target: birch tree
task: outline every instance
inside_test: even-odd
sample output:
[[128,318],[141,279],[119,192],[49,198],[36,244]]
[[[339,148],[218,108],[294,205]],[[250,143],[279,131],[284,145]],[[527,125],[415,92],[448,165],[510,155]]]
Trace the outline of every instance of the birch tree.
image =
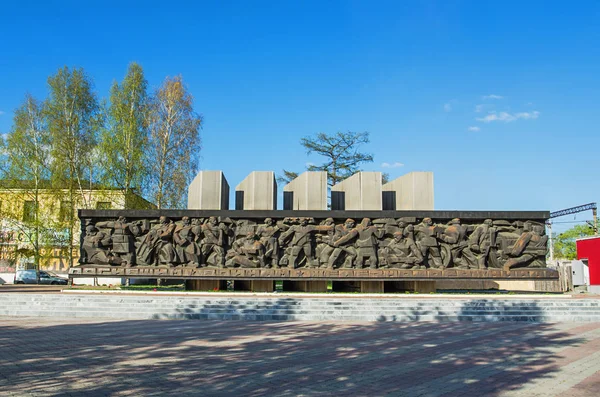
[[50,149],[51,145],[51,137],[46,125],[43,113],[43,104],[27,93],[22,104],[14,111],[13,127],[2,143],[3,162],[1,171],[2,175],[2,188],[9,193],[12,202],[6,202],[0,210],[0,214],[8,229],[19,232],[26,240],[32,248],[35,266],[39,269],[42,245],[47,244],[51,220],[40,211],[40,194],[48,188],[51,177],[50,169],[51,165]]
[[110,90],[110,102],[107,113],[107,127],[103,129],[99,150],[105,184],[122,189],[126,195],[125,208],[132,208],[134,201],[128,199],[135,189],[139,194],[147,183],[148,175],[148,169],[145,157],[148,146],[148,107],[147,83],[142,67],[136,63],[131,63],[126,75],[121,84],[114,82]]
[[96,168],[92,160],[100,124],[99,104],[91,80],[81,68],[70,69],[65,67],[58,70],[56,74],[48,78],[49,90],[49,96],[45,104],[45,114],[52,141],[51,155],[53,159],[52,167],[53,175],[57,184],[66,190],[64,213],[69,247],[68,258],[69,267],[73,265],[73,238],[76,219],[73,215],[77,204],[86,208],[90,208],[90,197],[88,193],[97,177],[93,174]]
[[200,147],[200,131],[202,123],[202,117],[193,110],[193,97],[187,90],[180,75],[172,78],[167,77],[156,92],[152,100],[149,117],[150,121],[150,134],[149,157],[151,173],[151,195],[158,208],[182,208],[189,183],[195,175],[197,170]]

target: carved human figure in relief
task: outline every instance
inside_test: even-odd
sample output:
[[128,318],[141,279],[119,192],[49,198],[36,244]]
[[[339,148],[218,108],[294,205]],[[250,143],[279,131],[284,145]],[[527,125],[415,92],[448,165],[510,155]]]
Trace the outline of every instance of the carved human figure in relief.
[[256,234],[250,231],[245,238],[234,241],[232,248],[227,254],[227,260],[225,264],[226,267],[237,267],[250,268],[265,267],[265,247],[261,242]]
[[369,218],[364,218],[357,227],[356,230],[358,234],[355,244],[357,248],[356,268],[364,268],[368,263],[368,267],[372,269],[376,269],[378,265],[377,250],[378,240],[384,236],[385,230],[379,227],[373,225],[373,224]]
[[335,230],[335,222],[333,218],[327,218],[319,224],[323,226],[328,226],[330,229],[326,233],[318,234],[316,236],[317,250],[316,255],[319,262],[319,266],[326,266],[332,253],[334,249],[332,245],[334,240]]
[[400,219],[397,221],[398,231],[403,232],[403,236],[413,241],[414,243],[414,225],[405,221],[406,220]]
[[313,225],[309,225],[309,221],[313,221],[312,218],[300,218],[299,224],[293,225],[279,237],[279,243],[282,247],[288,243],[290,244],[289,256],[286,255],[289,269],[298,267],[303,259],[306,267],[319,267],[313,252],[314,238],[314,232],[325,232],[332,227],[321,225],[317,226]]
[[419,247],[423,256],[429,267],[436,268],[443,268],[443,266],[437,234],[440,232],[439,227],[434,226],[431,218],[424,218],[421,223],[414,228],[417,246]]
[[130,265],[135,265],[135,259],[134,255],[135,249],[135,236],[139,235],[141,231],[137,224],[128,222],[126,217],[120,215],[116,221],[103,221],[95,223],[97,228],[107,228],[112,230],[111,238],[112,244],[112,252],[119,257],[125,262]]
[[225,226],[219,225],[218,219],[214,216],[209,218],[205,224],[203,224],[201,228],[203,237],[201,241],[201,247],[202,257],[207,265],[210,265],[218,267],[224,267],[225,257],[225,251],[224,247],[225,243]]
[[419,268],[423,261],[423,257],[421,252],[412,239],[405,237],[403,231],[394,232],[394,238],[386,247],[381,250],[385,261],[389,267],[395,267],[403,269],[415,268]]
[[87,225],[85,234],[83,238],[81,262],[89,264],[110,265],[120,265],[124,262],[120,257],[113,254],[110,249],[111,243],[111,239],[109,235],[100,231],[100,230],[93,225]]
[[144,237],[141,242],[137,253],[138,259],[142,264],[151,265],[171,265],[175,263],[176,255],[175,249],[173,243],[173,235],[176,225],[170,219],[165,216],[160,216],[159,223],[152,228]]
[[181,223],[176,226],[173,233],[173,240],[175,244],[175,249],[177,256],[177,263],[192,267],[197,267],[200,262],[200,250],[195,241],[195,236],[193,231],[195,226],[191,224],[190,217],[184,216],[181,221]]
[[497,246],[496,242],[497,230],[493,225],[493,221],[490,219],[486,219],[482,224],[477,226],[469,238],[469,247],[470,251],[477,255],[477,268],[484,269],[487,267],[498,267],[496,254]]
[[279,268],[279,247],[278,238],[281,230],[271,218],[266,218],[263,225],[260,225],[257,230],[257,234],[263,246],[265,247],[266,251],[264,255],[267,262],[266,267]]
[[157,230],[158,238],[156,251],[158,259],[158,264],[163,265],[169,265],[175,263],[176,254],[173,242],[173,233],[176,227],[172,220],[163,215],[159,219],[159,224]]
[[328,268],[333,269],[338,263],[338,261],[343,260],[343,264],[338,267],[348,268],[352,267],[357,256],[357,252],[354,246],[354,241],[358,235],[358,232],[355,228],[355,221],[349,217],[343,225],[336,225],[332,244],[333,250],[328,261]]
[[477,268],[477,261],[475,255],[470,251],[466,237],[467,231],[469,230],[467,226],[461,224],[460,218],[454,218],[449,222],[449,226],[437,236],[440,240],[449,245],[450,256],[446,262],[453,263],[454,267],[466,269],[471,268]]
[[548,235],[544,235],[545,230],[543,225],[531,225],[531,231],[524,231],[515,243],[512,249],[507,255],[511,257],[504,264],[504,270],[509,270],[515,267],[523,267],[527,266],[538,267],[544,267],[545,263],[545,257],[547,250]]

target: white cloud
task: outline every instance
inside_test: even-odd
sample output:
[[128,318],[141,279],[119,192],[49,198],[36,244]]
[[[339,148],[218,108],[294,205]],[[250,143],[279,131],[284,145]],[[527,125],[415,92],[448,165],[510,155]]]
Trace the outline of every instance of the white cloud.
[[383,168],[396,168],[404,166],[404,164],[399,162],[390,163],[386,162],[385,162],[381,164],[382,169]]
[[476,132],[480,131],[480,127],[474,126],[470,126],[469,128],[468,126],[468,131],[475,132]]
[[524,112],[516,113],[515,116],[518,119],[537,119],[539,116],[540,112],[538,111],[534,111],[532,112]]
[[500,121],[509,122],[517,120],[514,116],[506,112],[502,112],[498,113],[494,112],[492,112],[487,115],[481,118],[478,118],[475,120],[487,123],[495,121]]
[[487,106],[483,104],[479,104],[477,106],[476,104],[474,111],[477,113],[479,113]]
[[503,99],[504,97],[499,95],[491,94],[490,95],[486,95],[482,96],[482,99],[485,100],[496,100]]
[[524,120],[533,119],[537,119],[541,113],[537,111],[529,112],[521,112],[512,114],[507,112],[494,112],[489,113],[485,116],[481,118],[476,118],[476,120],[486,123],[497,121],[507,122],[511,122],[515,121],[519,119],[526,119]]
[[450,103],[445,103],[443,107],[444,111],[447,112],[448,112],[452,111],[452,104]]

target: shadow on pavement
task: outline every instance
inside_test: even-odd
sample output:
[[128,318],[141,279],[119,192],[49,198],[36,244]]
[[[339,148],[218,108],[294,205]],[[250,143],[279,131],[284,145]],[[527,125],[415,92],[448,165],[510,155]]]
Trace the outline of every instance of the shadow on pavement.
[[0,326],[0,389],[8,393],[42,395],[141,395],[256,396],[334,395],[360,396],[401,395],[499,395],[502,391],[518,389],[532,380],[550,377],[558,371],[562,349],[578,347],[581,341],[576,335],[592,325],[563,325],[501,322],[491,323],[395,323],[194,321],[176,320],[118,321],[61,323],[57,320],[23,319],[10,318]]

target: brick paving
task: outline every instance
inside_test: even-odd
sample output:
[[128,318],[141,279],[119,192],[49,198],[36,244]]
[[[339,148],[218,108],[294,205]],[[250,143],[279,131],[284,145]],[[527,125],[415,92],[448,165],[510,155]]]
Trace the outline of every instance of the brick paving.
[[537,324],[532,323],[402,323],[314,322],[266,322],[159,320],[129,321],[0,317],[0,396],[279,396],[320,396],[335,395],[358,396],[547,396],[576,397],[600,395],[600,323]]

